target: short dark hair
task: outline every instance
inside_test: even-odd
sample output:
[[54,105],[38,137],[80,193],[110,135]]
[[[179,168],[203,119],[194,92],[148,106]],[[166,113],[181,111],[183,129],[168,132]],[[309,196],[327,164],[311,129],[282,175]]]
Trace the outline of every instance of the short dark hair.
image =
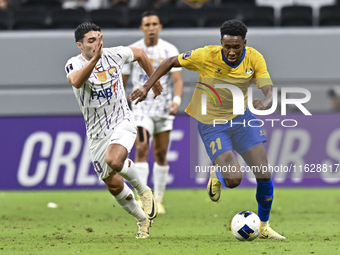
[[158,13],[152,10],[148,10],[148,11],[143,12],[141,18],[142,19],[145,17],[151,16],[155,16],[159,17]]
[[242,21],[234,19],[226,21],[225,21],[220,28],[221,38],[222,39],[224,35],[239,36],[241,36],[243,40],[244,39],[245,39],[247,31],[247,27],[246,26]]
[[[141,16],[141,24],[144,17],[154,16],[157,16],[160,21],[160,18],[157,12],[152,10],[148,10],[148,11],[143,12]],[[161,24],[161,21],[160,22]]]
[[74,33],[75,35],[75,41],[78,42],[82,42],[85,36],[85,34],[89,32],[90,31],[101,31],[100,27],[95,24],[91,22],[83,22],[77,27]]

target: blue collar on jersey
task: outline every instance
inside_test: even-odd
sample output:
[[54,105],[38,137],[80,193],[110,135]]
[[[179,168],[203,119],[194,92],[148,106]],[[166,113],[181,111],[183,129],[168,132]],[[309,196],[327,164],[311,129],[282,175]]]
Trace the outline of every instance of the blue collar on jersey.
[[244,47],[243,52],[241,58],[238,64],[234,65],[231,65],[225,58],[223,49],[223,47],[221,51],[222,55],[223,61],[229,66],[233,68],[236,68],[240,65],[244,58],[245,56],[246,50]]

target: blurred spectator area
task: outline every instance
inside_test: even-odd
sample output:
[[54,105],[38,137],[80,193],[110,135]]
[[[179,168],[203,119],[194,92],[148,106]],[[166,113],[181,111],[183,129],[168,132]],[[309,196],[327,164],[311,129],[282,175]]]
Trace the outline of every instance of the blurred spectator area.
[[129,28],[138,28],[140,23],[141,15],[144,11],[152,9],[158,12],[165,28],[220,27],[223,21],[234,18],[242,20],[249,27],[295,27],[340,26],[340,0],[0,0],[0,30],[47,29],[73,29],[80,23],[84,21],[91,21],[104,28],[122,29]]

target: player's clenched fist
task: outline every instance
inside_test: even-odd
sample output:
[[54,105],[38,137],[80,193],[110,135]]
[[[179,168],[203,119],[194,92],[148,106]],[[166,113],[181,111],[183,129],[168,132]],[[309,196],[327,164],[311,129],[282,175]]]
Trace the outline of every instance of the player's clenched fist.
[[253,100],[253,105],[256,110],[264,110],[265,108],[263,103],[262,100],[261,100],[257,98]]

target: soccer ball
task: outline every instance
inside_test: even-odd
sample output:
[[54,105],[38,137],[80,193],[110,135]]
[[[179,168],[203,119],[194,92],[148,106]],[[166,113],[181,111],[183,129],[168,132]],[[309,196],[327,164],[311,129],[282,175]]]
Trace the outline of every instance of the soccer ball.
[[254,213],[250,211],[241,211],[234,216],[231,222],[231,231],[232,233],[235,237],[236,238],[241,241],[251,241],[258,237],[260,233],[261,227],[261,222],[258,216]]

